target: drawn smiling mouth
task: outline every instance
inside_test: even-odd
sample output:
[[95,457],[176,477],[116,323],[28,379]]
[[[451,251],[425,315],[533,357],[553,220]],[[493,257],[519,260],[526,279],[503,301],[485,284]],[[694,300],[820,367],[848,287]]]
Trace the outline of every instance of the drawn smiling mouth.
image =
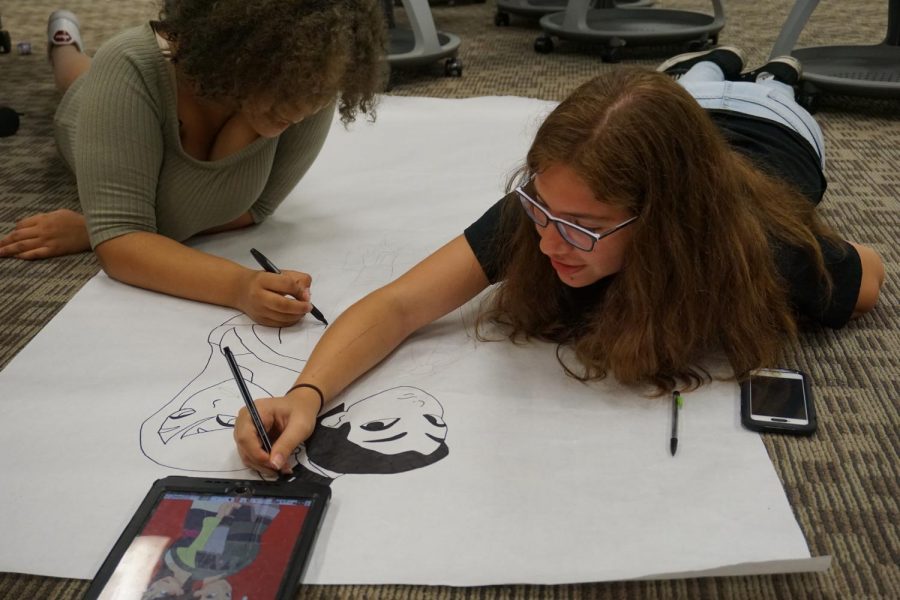
[[199,434],[226,429],[234,429],[235,415],[218,414],[213,417],[204,418],[189,424],[170,427],[162,427],[157,431],[164,444],[169,442],[173,438],[177,436],[182,439]]

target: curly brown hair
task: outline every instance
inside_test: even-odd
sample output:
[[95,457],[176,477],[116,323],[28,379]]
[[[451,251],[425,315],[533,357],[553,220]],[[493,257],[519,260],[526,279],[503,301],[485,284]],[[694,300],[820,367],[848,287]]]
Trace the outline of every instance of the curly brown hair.
[[321,105],[340,95],[339,110],[344,124],[354,120],[358,111],[374,116],[375,94],[383,88],[386,33],[383,9],[377,0],[164,0],[155,29],[173,45],[172,61],[191,82],[199,96],[236,108],[263,99],[278,105]]
[[567,291],[538,247],[539,236],[517,202],[507,202],[502,215],[508,242],[499,250],[505,270],[491,307],[478,322],[498,322],[513,341],[533,336],[571,347],[584,369],[581,373],[568,372],[584,380],[614,375],[622,384],[653,384],[659,394],[685,384],[691,389],[711,378],[699,365],[709,352],[723,349],[739,379],[755,368],[776,363],[784,338],[796,336],[796,319],[775,262],[772,246],[787,245],[804,250],[828,288],[830,282],[816,236],[835,241],[837,236],[815,215],[813,204],[792,187],[764,173],[731,148],[711,118],[682,87],[663,74],[643,70],[621,69],[586,82],[553,111],[539,128],[518,181],[523,181],[556,163],[571,167],[599,197],[637,214],[623,268],[606,289],[596,308],[573,324],[565,313]]

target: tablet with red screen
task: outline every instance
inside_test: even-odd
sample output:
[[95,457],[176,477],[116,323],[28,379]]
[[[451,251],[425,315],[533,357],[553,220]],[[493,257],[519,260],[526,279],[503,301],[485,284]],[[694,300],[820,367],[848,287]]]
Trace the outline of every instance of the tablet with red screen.
[[329,487],[307,483],[222,480],[182,477],[168,477],[155,483],[97,574],[85,598],[111,599],[250,598],[257,600],[293,598],[330,496]]

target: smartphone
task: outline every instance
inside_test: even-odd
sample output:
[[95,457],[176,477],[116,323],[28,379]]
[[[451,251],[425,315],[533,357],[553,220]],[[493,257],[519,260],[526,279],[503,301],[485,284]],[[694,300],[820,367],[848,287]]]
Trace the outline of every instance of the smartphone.
[[330,496],[330,488],[310,483],[221,480],[173,476],[156,481],[96,575],[85,597],[90,600],[162,598],[251,598],[255,600],[288,600],[294,597]]
[[771,368],[751,371],[750,376],[740,383],[742,423],[748,428],[757,431],[803,434],[811,434],[816,430],[817,422],[808,378],[802,371]]

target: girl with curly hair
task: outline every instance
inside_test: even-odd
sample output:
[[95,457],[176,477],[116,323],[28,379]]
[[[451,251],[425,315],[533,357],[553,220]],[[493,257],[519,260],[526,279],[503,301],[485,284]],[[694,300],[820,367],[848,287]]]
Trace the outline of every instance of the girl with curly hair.
[[241,409],[234,433],[240,455],[246,465],[268,472],[286,470],[285,457],[312,433],[320,407],[384,358],[412,332],[450,312],[496,283],[477,324],[481,339],[488,322],[513,341],[535,338],[571,348],[576,360],[561,360],[566,372],[583,380],[612,376],[624,384],[661,394],[681,386],[692,389],[711,378],[699,365],[712,352],[720,350],[729,358],[735,379],[778,360],[781,342],[796,335],[799,320],[808,320],[836,328],[874,307],[885,274],[880,258],[872,249],[840,239],[813,211],[825,191],[821,132],[810,115],[795,103],[791,86],[799,77],[799,65],[790,57],[775,59],[750,76],[742,75],[744,61],[734,48],[673,58],[663,72],[621,68],[584,83],[552,112],[538,130],[515,188],[461,234],[395,281],[361,299],[332,324],[317,345],[294,386],[282,397],[257,400],[260,415],[275,441],[270,455],[261,446],[245,409]]
[[386,39],[383,10],[378,0],[165,0],[158,20],[124,31],[103,45],[92,59],[84,54],[77,17],[68,11],[54,11],[48,22],[48,48],[57,86],[64,94],[55,117],[57,143],[62,156],[75,175],[83,214],[64,210],[24,218],[0,243],[0,255],[33,260],[93,249],[107,275],[129,284],[190,299],[237,308],[264,325],[285,326],[299,321],[311,308],[308,275],[294,270],[276,274],[257,271],[183,245],[192,236],[244,228],[267,219],[299,181],[321,150],[336,108],[345,124],[361,112],[374,116],[375,95],[381,88]]

